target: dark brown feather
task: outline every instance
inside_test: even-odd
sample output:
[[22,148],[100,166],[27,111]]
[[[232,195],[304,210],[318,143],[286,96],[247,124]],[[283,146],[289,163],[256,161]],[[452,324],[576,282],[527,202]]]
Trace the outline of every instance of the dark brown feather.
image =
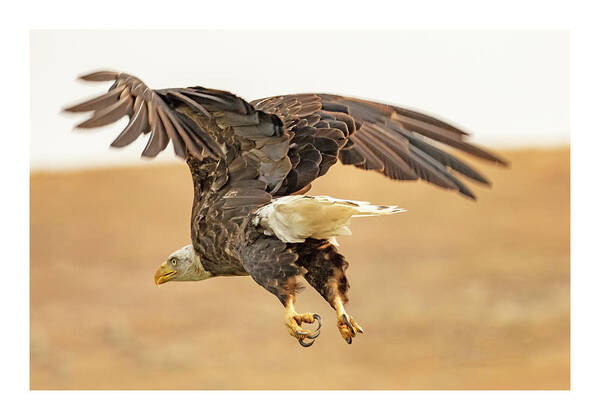
[[95,111],[91,118],[77,125],[78,128],[94,128],[109,124],[114,122],[125,116],[129,113],[132,106],[132,99],[129,95],[107,107]]
[[84,75],[80,76],[79,75],[79,79],[87,81],[110,81],[115,80],[119,77],[119,73],[111,71],[99,71]]
[[[186,150],[198,158],[204,153],[215,158],[221,154],[219,146],[206,136],[198,135],[199,129],[195,131],[185,124],[169,105],[161,99],[161,93],[184,103],[192,109],[210,117],[210,115],[203,105],[175,90],[155,91],[150,89],[138,79],[127,74],[108,71],[101,71],[79,77],[88,81],[116,81],[108,93],[96,98],[68,108],[67,112],[81,112],[94,111],[92,117],[77,126],[83,128],[92,128],[110,124],[127,115],[131,118],[123,131],[110,146],[123,147],[135,141],[141,133],[152,133],[142,155],[152,158],[165,149],[170,139],[178,156],[185,157]],[[229,108],[239,109],[240,105],[238,99],[233,106],[224,99],[188,89],[196,95],[215,103],[226,103]]]
[[[429,115],[403,108],[359,99],[326,94],[302,94],[265,98],[251,102],[256,108],[278,115],[286,128],[293,134],[291,138],[292,145],[312,144],[321,155],[321,169],[316,176],[322,176],[338,158],[345,164],[351,164],[360,168],[378,171],[394,179],[414,180],[419,178],[447,189],[456,189],[470,198],[473,194],[448,171],[446,167],[481,183],[488,184],[487,180],[478,172],[457,158],[419,138],[420,135],[483,159],[505,165],[506,161],[486,150],[465,141],[467,133],[463,130]],[[292,193],[291,189],[301,189],[304,183],[311,183],[315,174],[314,164],[302,167],[302,157],[291,147],[289,154],[293,169],[277,194],[282,195]],[[338,145],[336,154],[334,140]],[[327,134],[327,130],[336,130]]]
[[115,140],[111,144],[112,147],[123,147],[135,141],[144,131],[148,126],[148,112],[146,103],[139,97],[137,97],[134,106],[134,113],[128,124]]
[[89,100],[79,104],[65,109],[65,111],[70,112],[87,112],[94,111],[111,106],[119,100],[120,95],[126,87],[124,86],[120,86],[98,97]]

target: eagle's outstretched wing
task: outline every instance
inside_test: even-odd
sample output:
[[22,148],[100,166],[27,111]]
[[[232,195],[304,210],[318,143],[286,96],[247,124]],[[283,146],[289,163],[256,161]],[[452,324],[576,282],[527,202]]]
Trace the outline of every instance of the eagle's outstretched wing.
[[480,158],[503,165],[505,161],[489,152],[466,141],[467,134],[454,126],[427,115],[415,111],[354,98],[325,94],[300,94],[265,98],[250,102],[255,108],[280,116],[286,129],[293,133],[289,154],[293,166],[276,195],[285,195],[306,189],[313,180],[322,175],[339,159],[344,164],[351,164],[360,168],[381,172],[387,177],[398,180],[412,180],[421,179],[447,189],[457,190],[468,197],[475,198],[472,192],[453,174],[451,170],[484,184],[490,184],[483,176],[470,166],[436,146],[432,141],[445,144]]
[[[101,71],[79,77],[87,81],[115,81],[107,93],[64,110],[70,112],[87,112],[94,111],[92,117],[76,126],[80,128],[93,128],[111,124],[128,114],[130,122],[110,146],[115,147],[125,147],[134,141],[142,134],[151,132],[150,139],[141,155],[152,158],[165,149],[170,139],[176,154],[181,157],[185,157],[185,148],[200,158],[202,149],[209,155],[215,157],[219,154],[219,149],[215,143],[198,132],[191,127],[166,105],[163,98],[158,92],[148,88],[141,80],[128,74],[109,71]],[[200,112],[207,112],[203,107],[193,101],[188,102]]]
[[466,132],[435,118],[414,111],[364,100],[327,94],[303,94],[279,96],[261,99],[249,103],[228,92],[199,87],[152,90],[137,78],[128,74],[109,71],[100,71],[80,77],[89,81],[115,81],[106,94],[66,109],[71,112],[93,112],[92,116],[77,127],[88,128],[110,124],[127,115],[130,121],[111,146],[124,147],[143,134],[151,134],[142,156],[153,157],[164,150],[171,140],[177,156],[201,160],[209,157],[215,160],[214,170],[220,179],[212,187],[225,187],[221,204],[224,209],[259,205],[269,202],[272,196],[282,196],[306,191],[314,180],[325,173],[337,160],[363,169],[379,171],[389,178],[400,180],[421,179],[447,189],[456,190],[473,199],[473,193],[453,174],[456,172],[484,184],[490,183],[472,167],[438,147],[436,141],[483,159],[504,165],[506,161],[466,141]]
[[124,73],[101,71],[79,77],[87,81],[115,81],[106,94],[65,109],[69,112],[93,112],[92,117],[76,126],[82,128],[91,128],[110,124],[127,115],[130,121],[111,146],[123,147],[131,143],[143,134],[151,133],[142,156],[153,157],[165,149],[170,140],[176,154],[181,157],[199,161],[213,159],[214,180],[210,188],[220,191],[222,198],[217,203],[222,209],[241,208],[268,203],[271,199],[271,193],[278,189],[292,167],[288,154],[291,133],[285,129],[279,117],[256,109],[242,99],[228,92],[199,87],[152,90],[136,77]]

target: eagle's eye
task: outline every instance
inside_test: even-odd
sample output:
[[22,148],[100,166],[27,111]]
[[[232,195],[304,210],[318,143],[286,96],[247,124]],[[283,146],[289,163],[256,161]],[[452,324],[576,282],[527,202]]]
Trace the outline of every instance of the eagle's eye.
[[171,258],[170,262],[172,266],[176,266],[177,262],[177,260],[174,256],[173,258]]

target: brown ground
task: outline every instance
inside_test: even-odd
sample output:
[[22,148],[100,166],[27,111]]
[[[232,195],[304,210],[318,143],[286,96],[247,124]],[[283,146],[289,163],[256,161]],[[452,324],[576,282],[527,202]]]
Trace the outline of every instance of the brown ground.
[[298,299],[299,310],[319,312],[325,320],[321,336],[312,348],[302,349],[283,326],[283,307],[248,277],[218,278],[195,284],[171,283],[156,289],[152,273],[170,252],[188,242],[192,184],[185,165],[98,170],[75,173],[38,173],[31,175],[31,389],[125,389],[129,388],[196,389],[268,389],[291,388],[326,389],[566,389],[570,387],[569,258],[569,150],[504,151],[513,164],[509,171],[477,164],[495,182],[492,190],[474,186],[480,200],[476,203],[420,183],[395,183],[380,176],[346,167],[336,167],[310,191],[345,198],[400,205],[409,210],[401,215],[355,220],[353,237],[340,239],[341,249],[351,263],[349,273],[351,289],[349,310],[367,331],[348,347],[336,330],[334,313],[314,291],[308,287]]

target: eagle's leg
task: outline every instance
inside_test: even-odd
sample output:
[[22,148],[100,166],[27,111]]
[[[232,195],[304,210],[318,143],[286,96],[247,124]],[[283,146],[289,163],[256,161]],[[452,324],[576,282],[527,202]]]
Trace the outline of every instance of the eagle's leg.
[[[297,277],[303,275],[305,270],[296,264],[297,256],[286,244],[273,237],[262,237],[247,244],[242,250],[241,254],[244,266],[247,271],[258,284],[276,296],[285,307],[285,324],[290,334],[297,339],[302,346],[307,347],[311,345],[320,333],[321,319],[316,313],[298,313],[295,309],[296,294],[300,291],[300,285],[297,281]],[[302,328],[302,323],[313,323],[317,321],[318,327],[312,332]]]
[[337,326],[342,336],[348,344],[352,344],[352,338],[356,336],[356,333],[363,333],[364,331],[360,325],[354,320],[352,316],[348,315],[345,309],[340,296],[335,296],[333,306],[336,311],[337,317]]
[[349,285],[345,272],[348,264],[344,257],[338,253],[336,247],[327,240],[308,239],[298,247],[299,258],[298,263],[307,270],[305,278],[329,303],[335,309],[337,317],[337,326],[342,336],[348,344],[352,344],[352,339],[358,333],[363,333],[362,327],[346,312],[344,305],[348,300],[347,296]]
[[[287,298],[285,305],[285,324],[290,334],[291,335],[296,338],[303,347],[308,347],[312,345],[320,333],[321,323],[321,319],[319,315],[314,313],[305,313],[301,314],[295,311],[295,294],[291,293]],[[302,328],[302,323],[313,323],[317,321],[318,325],[314,332],[312,332]],[[295,282],[295,278],[289,280]],[[305,339],[310,340],[305,342]]]

